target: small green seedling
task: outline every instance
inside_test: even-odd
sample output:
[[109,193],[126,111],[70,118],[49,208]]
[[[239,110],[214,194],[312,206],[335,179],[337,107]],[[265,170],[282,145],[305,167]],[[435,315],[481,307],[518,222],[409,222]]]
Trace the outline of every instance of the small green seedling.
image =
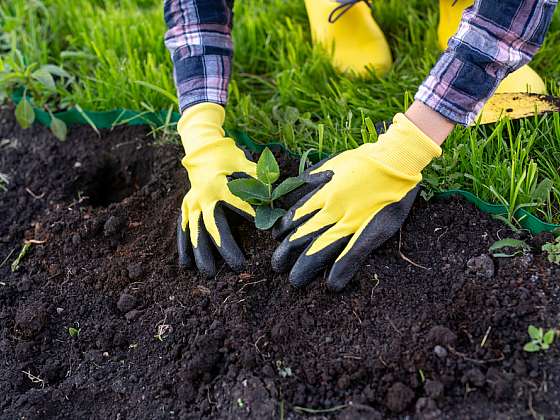
[[560,266],[560,236],[558,236],[554,242],[544,244],[542,247],[542,251],[547,253],[548,260],[552,263],[559,264]]
[[505,239],[496,241],[489,248],[489,252],[495,257],[502,258],[506,258],[513,257],[518,255],[522,255],[530,250],[530,246],[525,242],[521,240],[510,238]]
[[72,337],[78,337],[80,333],[80,328],[69,327],[68,330],[69,335]]
[[285,365],[281,360],[277,360],[276,363],[276,367],[279,375],[283,378],[289,377],[293,376],[293,373],[290,367],[286,366]]
[[554,340],[555,334],[555,329],[550,329],[545,333],[542,327],[537,328],[531,324],[528,328],[528,333],[531,339],[531,341],[525,344],[523,348],[525,352],[534,352],[545,351],[549,349]]
[[7,191],[7,187],[9,183],[10,180],[7,174],[0,173],[0,191],[4,191],[3,192]]
[[20,269],[20,265],[23,259],[27,254],[29,251],[30,246],[31,248],[31,242],[25,242],[20,252],[16,258],[12,263],[11,266],[11,272],[15,272]]
[[283,209],[274,206],[276,200],[301,186],[305,183],[300,177],[289,177],[273,189],[273,184],[277,181],[280,176],[280,170],[278,164],[271,151],[266,147],[260,157],[257,164],[257,179],[251,178],[236,179],[229,182],[228,187],[232,193],[256,207],[255,225],[258,229],[265,230],[270,229],[278,219],[287,212]]

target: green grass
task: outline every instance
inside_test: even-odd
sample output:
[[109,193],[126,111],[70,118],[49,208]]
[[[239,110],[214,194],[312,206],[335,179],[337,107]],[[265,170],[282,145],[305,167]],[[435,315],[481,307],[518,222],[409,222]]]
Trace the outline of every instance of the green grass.
[[[373,122],[386,120],[407,107],[416,89],[438,57],[436,29],[437,23],[437,4],[434,0],[376,1],[373,12],[387,36],[395,61],[393,69],[383,78],[358,79],[336,74],[323,51],[312,47],[303,0],[246,0],[236,2],[234,31],[235,51],[234,73],[230,91],[227,127],[245,130],[258,142],[280,141],[292,150],[300,153],[311,148],[328,154],[355,147],[366,141],[375,141]],[[14,0],[0,4],[1,35],[0,46],[7,54],[16,47],[28,63],[61,64],[73,77],[67,87],[60,88],[57,102],[51,106],[63,107],[78,104],[85,110],[104,110],[122,107],[140,111],[166,109],[176,104],[171,61],[163,43],[165,29],[161,0],[43,0]],[[425,171],[425,184],[435,190],[459,187],[472,191],[485,200],[506,204],[512,211],[523,206],[549,222],[560,222],[560,121],[557,115],[485,127],[457,128],[445,144],[445,154]],[[559,95],[560,57],[554,46],[560,44],[560,16],[557,12],[544,46],[531,65],[545,78],[551,94]]]

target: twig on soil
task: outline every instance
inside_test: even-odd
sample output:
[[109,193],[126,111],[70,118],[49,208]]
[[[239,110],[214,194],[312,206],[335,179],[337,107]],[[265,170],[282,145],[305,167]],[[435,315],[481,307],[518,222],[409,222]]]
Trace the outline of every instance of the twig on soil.
[[22,371],[31,381],[32,382],[36,384],[40,384],[42,389],[45,385],[45,381],[39,377],[34,375],[29,372],[31,371]]
[[444,230],[438,237],[436,242],[439,243],[439,242],[443,236],[447,233],[449,228],[447,227],[443,228],[437,227],[439,228],[434,229],[434,233],[438,232],[440,230]]
[[261,354],[261,352],[258,346],[258,344],[261,339],[265,337],[265,335],[260,335],[262,336],[259,336],[254,344],[254,346],[258,354]]
[[208,386],[207,389],[207,398],[210,405],[217,405],[217,402],[211,400],[210,395],[210,390]]
[[263,279],[263,280],[252,282],[246,283],[237,291],[240,292],[245,288],[245,287],[258,284],[263,282],[267,281],[267,279]]
[[492,327],[493,326],[489,326],[481,342],[480,347],[483,348],[486,343],[487,340]]
[[402,332],[398,329],[391,319],[387,316],[386,317],[386,318],[389,323],[392,327],[398,334],[402,336]]
[[31,239],[29,240],[25,240],[24,243],[29,244],[39,244],[39,245],[47,243],[47,240],[43,240]]
[[484,360],[473,359],[467,356],[467,355],[456,350],[453,347],[449,346],[448,348],[451,353],[464,359],[465,360],[475,363],[480,364],[492,363],[501,361],[505,359],[505,356],[502,354],[499,358]]
[[372,288],[370,297],[370,301],[373,300],[373,294],[375,289],[379,286],[380,282],[380,280],[377,274],[378,273],[374,273],[374,277],[372,281],[375,280],[375,283],[373,287]]
[[356,318],[358,319],[360,325],[361,323],[362,325],[362,321],[358,314],[357,314],[355,310],[352,311]]
[[538,416],[540,415],[534,410],[533,405],[533,397],[531,392],[529,392],[528,407],[531,414],[534,419],[538,420],[543,418],[542,416]]
[[28,188],[26,186],[25,191],[28,192],[34,199],[38,200],[42,199],[45,195],[45,192],[39,195],[36,194]]
[[349,359],[362,360],[362,357],[358,356],[350,355],[346,354],[343,354],[342,357],[343,358]]
[[425,270],[430,270],[430,268],[421,265],[417,263],[416,263],[406,256],[405,256],[401,250],[402,240],[402,230],[403,229],[399,230],[399,242],[398,249],[400,257],[404,260],[412,265]]
[[300,412],[312,414],[328,413],[338,411],[345,408],[349,407],[349,404],[342,404],[344,405],[335,406],[330,408],[322,409],[316,409],[298,406],[294,406],[294,411],[302,413]]
[[16,247],[14,248],[10,251],[10,252],[2,262],[1,264],[0,262],[0,268],[6,263],[15,251],[18,248]]
[[243,302],[248,299],[246,298],[244,298],[240,300],[232,303],[233,304],[238,304]]

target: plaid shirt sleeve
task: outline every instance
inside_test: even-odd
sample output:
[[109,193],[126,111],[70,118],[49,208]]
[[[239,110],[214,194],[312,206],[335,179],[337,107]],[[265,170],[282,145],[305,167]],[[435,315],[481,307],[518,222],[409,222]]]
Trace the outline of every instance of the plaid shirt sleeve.
[[231,73],[231,68],[233,49],[231,34],[233,0],[164,0],[164,16],[168,29],[165,36],[165,44],[171,55],[174,67],[174,78],[179,100],[179,107],[181,112],[188,107],[203,102],[209,102],[225,105],[227,101],[228,86]]
[[498,85],[507,75],[529,62],[541,45],[550,24],[558,0],[476,0],[473,6],[465,10],[458,31],[450,40],[447,48],[417,92],[415,98],[456,123],[467,125],[475,119],[485,103],[496,89]]

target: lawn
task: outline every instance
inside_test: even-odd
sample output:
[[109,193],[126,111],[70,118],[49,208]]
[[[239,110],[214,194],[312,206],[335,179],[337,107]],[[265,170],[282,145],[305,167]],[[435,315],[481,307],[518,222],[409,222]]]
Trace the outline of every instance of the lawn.
[[[439,54],[436,41],[437,2],[431,0],[374,2],[374,14],[387,36],[395,61],[393,69],[383,78],[356,79],[336,74],[324,52],[311,46],[308,24],[302,0],[247,0],[236,3],[234,28],[235,56],[234,76],[230,88],[227,127],[245,130],[257,142],[279,141],[293,151],[300,153],[311,148],[324,153],[335,153],[376,139],[373,123],[390,119],[394,113],[404,110]],[[0,49],[3,53],[0,74],[17,65],[24,68],[31,65],[54,64],[61,66],[72,77],[59,81],[55,92],[33,96],[34,106],[47,106],[53,111],[76,105],[85,110],[106,110],[123,107],[139,111],[168,110],[176,107],[171,61],[163,44],[164,26],[161,0],[73,0],[48,0],[40,1],[14,0],[0,5],[1,34]],[[492,126],[456,129],[445,144],[443,157],[433,162],[423,175],[428,192],[456,188],[469,190],[485,200],[505,204],[512,215],[516,209],[524,207],[545,221],[560,223],[560,116],[556,114],[511,123],[503,122]],[[560,14],[556,13],[547,41],[531,65],[546,79],[550,94],[559,95],[560,57],[556,51],[560,41]]]

